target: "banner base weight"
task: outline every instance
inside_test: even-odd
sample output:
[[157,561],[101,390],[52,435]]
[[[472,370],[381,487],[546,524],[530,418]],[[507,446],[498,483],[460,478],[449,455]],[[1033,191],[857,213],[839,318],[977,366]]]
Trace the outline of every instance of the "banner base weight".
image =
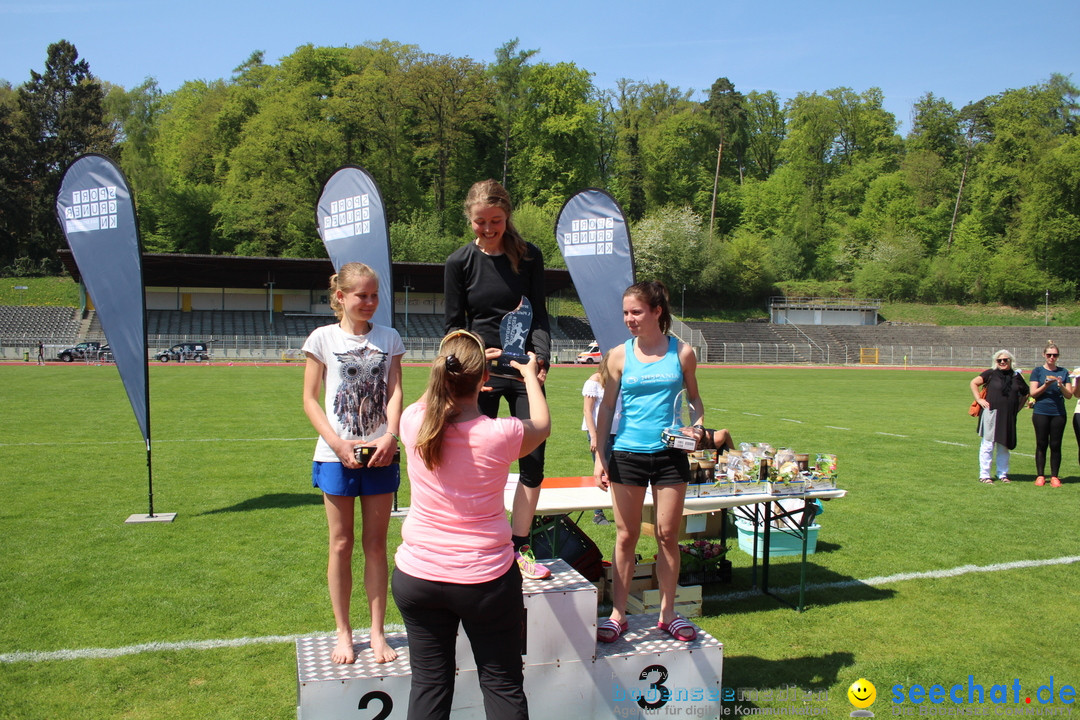
[[125,520],[125,524],[140,523],[150,523],[157,522],[166,523],[174,521],[177,513],[158,513],[152,516],[145,514],[135,514],[131,515]]

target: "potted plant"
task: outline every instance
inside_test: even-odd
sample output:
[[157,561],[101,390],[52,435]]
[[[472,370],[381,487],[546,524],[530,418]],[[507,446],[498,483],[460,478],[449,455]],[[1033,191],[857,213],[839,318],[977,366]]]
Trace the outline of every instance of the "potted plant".
[[726,559],[726,547],[723,543],[699,539],[680,545],[680,584],[688,585],[701,584],[708,582],[726,582],[730,580],[730,563]]

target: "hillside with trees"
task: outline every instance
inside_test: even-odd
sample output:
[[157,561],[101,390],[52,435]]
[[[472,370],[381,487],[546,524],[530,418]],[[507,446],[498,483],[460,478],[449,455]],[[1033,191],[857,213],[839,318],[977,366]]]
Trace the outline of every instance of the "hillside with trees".
[[489,176],[504,181],[518,204],[515,220],[527,238],[542,248],[550,266],[562,264],[553,236],[554,218],[565,199],[584,187],[604,187],[618,199],[630,220],[639,276],[657,278],[717,305],[746,305],[782,288],[845,292],[895,301],[1004,303],[1022,306],[1077,297],[1080,263],[1071,262],[1070,244],[1080,236],[1080,140],[1077,136],[1077,87],[1061,74],[961,106],[927,92],[913,107],[910,133],[902,137],[878,87],[799,93],[785,102],[771,90],[738,89],[721,74],[701,100],[693,90],[623,79],[613,88],[596,88],[588,69],[569,63],[542,63],[513,40],[494,50],[491,62],[427,53],[420,48],[384,40],[353,47],[300,47],[273,65],[256,51],[226,79],[190,81],[164,94],[152,78],[129,90],[95,77],[70,42],[50,45],[44,69],[16,88],[0,81],[0,267],[9,275],[57,271],[56,250],[65,244],[52,213],[55,190],[65,165],[81,152],[100,152],[118,160],[133,186],[146,251],[302,257],[325,255],[314,226],[314,206],[323,181],[342,164],[360,164],[376,178],[386,201],[395,261],[441,262],[467,235],[460,204],[470,183]]

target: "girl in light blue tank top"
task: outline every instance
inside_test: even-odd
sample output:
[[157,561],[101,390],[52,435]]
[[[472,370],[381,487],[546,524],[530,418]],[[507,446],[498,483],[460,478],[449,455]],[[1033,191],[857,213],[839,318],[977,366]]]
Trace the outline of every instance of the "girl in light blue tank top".
[[628,288],[623,296],[623,319],[633,338],[609,351],[609,377],[596,423],[599,438],[610,430],[616,397],[622,397],[623,413],[610,457],[597,452],[593,475],[599,487],[611,493],[617,531],[613,555],[612,613],[596,630],[600,642],[614,642],[627,630],[626,609],[645,497],[650,485],[657,519],[657,566],[661,598],[657,634],[687,642],[696,638],[696,627],[675,613],[674,602],[680,563],[678,537],[689,471],[687,452],[665,446],[661,433],[673,424],[675,398],[685,386],[686,400],[692,407],[692,427],[684,430],[700,442],[704,435],[702,403],[696,380],[696,358],[692,350],[667,334],[671,324],[669,293],[661,282],[642,282]]
[[644,363],[638,359],[634,351],[634,339],[627,340],[624,347],[626,353],[620,387],[623,404],[623,419],[614,444],[615,450],[650,453],[666,449],[661,437],[662,430],[672,425],[675,399],[683,386],[683,374],[678,355],[678,339],[671,336],[666,354],[659,361]]

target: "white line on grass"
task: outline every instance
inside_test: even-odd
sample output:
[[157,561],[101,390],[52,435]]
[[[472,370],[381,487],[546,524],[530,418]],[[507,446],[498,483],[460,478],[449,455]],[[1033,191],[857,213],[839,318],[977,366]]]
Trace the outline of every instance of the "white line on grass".
[[[1080,562],[1080,556],[1066,556],[1052,559],[1009,562],[983,566],[967,565],[949,569],[920,572],[900,573],[888,576],[881,576],[860,580],[856,579],[826,583],[809,584],[804,587],[806,591],[813,590],[854,587],[863,585],[872,586],[884,585],[911,580],[951,578],[973,573],[983,573],[1071,564]],[[741,600],[759,596],[760,592],[752,590],[706,596],[710,600]],[[799,585],[769,590],[775,594],[794,594],[799,592]]]
[[850,431],[850,429],[849,428],[834,426],[825,426],[826,428],[831,429],[845,431]]
[[758,417],[762,417],[762,415],[757,413],[747,412],[744,411],[742,414],[750,416]]
[[[153,440],[154,444],[199,442],[281,442],[304,441],[316,441],[317,437],[282,438],[200,438],[165,440]],[[51,446],[63,445],[67,446],[90,445],[98,446],[105,445],[143,444],[143,440],[132,440],[128,441],[92,441],[66,442],[37,442],[15,443],[0,443],[0,447],[18,447]]]
[[949,445],[963,447],[969,447],[969,444],[955,442],[938,440],[934,440],[936,443]]
[[[47,652],[19,652],[0,654],[0,664],[6,663],[93,659],[105,659],[150,652],[201,650],[241,647],[262,644],[292,643],[299,639],[307,637],[319,637],[333,633],[299,634],[298,635],[270,636],[221,640],[188,641],[178,642],[153,642],[114,648],[91,648],[79,650],[62,650]],[[387,625],[385,629],[389,632],[404,632],[405,628],[401,625]]]
[[907,438],[910,436],[905,435],[885,432],[877,431],[875,434],[892,437],[903,438]]
[[797,420],[796,419],[780,418],[781,421],[795,423],[799,424],[803,424],[803,421]]
[[[313,634],[180,642],[154,642],[115,648],[90,648],[79,650],[62,650],[46,652],[29,651],[0,654],[0,664],[90,659],[103,659],[149,652],[196,650],[238,647],[261,644],[290,643]],[[850,580],[806,585],[805,590],[814,590],[850,587],[864,585],[871,586],[884,585],[912,580],[949,578],[974,573],[985,573],[1079,563],[1080,556],[1066,556],[1052,559],[1008,562],[984,566],[967,565],[949,569],[920,572],[900,573],[888,576],[879,576],[861,580]],[[727,601],[747,599],[760,596],[760,591],[753,590],[709,596],[705,599]],[[771,590],[775,594],[793,594],[799,591],[798,585]],[[390,632],[404,632],[403,625],[387,625],[386,630]]]

